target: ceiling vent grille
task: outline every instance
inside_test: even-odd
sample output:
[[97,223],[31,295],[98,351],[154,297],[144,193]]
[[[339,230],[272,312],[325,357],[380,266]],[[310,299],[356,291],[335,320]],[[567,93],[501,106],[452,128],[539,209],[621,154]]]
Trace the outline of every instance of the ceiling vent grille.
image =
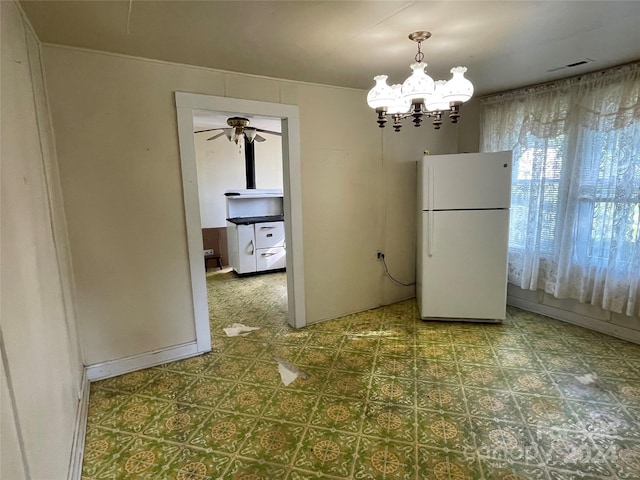
[[565,69],[569,68],[573,68],[594,62],[596,60],[588,58],[584,58],[565,65],[554,67],[550,69],[547,70],[547,72],[554,72]]

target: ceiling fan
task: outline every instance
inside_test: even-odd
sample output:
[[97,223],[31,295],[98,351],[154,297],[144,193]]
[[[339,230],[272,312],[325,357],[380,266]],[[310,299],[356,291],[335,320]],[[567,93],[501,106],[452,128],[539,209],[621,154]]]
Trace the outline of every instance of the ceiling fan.
[[207,139],[207,141],[216,139],[224,135],[231,141],[237,144],[244,134],[248,143],[252,143],[254,140],[258,142],[263,142],[267,139],[257,133],[260,132],[281,136],[280,132],[271,131],[253,127],[249,127],[250,122],[249,119],[242,117],[231,117],[227,119],[228,128],[216,128],[197,131],[194,133],[200,133],[221,130],[223,131]]

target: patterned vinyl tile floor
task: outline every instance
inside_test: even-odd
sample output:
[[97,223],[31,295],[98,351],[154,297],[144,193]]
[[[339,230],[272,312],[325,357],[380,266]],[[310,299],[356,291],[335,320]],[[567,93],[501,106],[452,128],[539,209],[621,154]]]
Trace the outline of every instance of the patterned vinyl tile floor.
[[[503,325],[420,321],[413,299],[297,330],[286,327],[286,278],[283,272],[239,279],[226,272],[207,274],[213,348],[212,353],[93,383],[91,389],[82,479],[167,479],[190,480],[221,479],[456,479],[640,479],[640,346],[511,307]],[[275,357],[285,359],[307,374],[287,386],[282,383]],[[245,336],[228,338],[222,329],[235,322],[261,328]]]

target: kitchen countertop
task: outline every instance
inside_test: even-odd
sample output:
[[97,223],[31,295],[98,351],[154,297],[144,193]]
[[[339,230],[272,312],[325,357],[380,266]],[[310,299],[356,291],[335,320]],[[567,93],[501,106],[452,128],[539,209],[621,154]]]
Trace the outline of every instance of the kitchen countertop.
[[247,225],[266,222],[279,222],[284,221],[284,215],[270,215],[268,216],[242,217],[227,218],[227,222],[228,221],[237,225]]

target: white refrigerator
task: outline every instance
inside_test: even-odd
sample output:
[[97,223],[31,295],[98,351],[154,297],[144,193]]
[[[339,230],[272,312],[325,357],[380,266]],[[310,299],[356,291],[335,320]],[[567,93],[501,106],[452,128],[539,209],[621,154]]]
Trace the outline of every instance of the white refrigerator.
[[417,268],[417,301],[422,319],[498,322],[504,320],[506,313],[507,257],[512,161],[512,154],[508,152],[425,156],[418,164],[418,194],[419,202]]

